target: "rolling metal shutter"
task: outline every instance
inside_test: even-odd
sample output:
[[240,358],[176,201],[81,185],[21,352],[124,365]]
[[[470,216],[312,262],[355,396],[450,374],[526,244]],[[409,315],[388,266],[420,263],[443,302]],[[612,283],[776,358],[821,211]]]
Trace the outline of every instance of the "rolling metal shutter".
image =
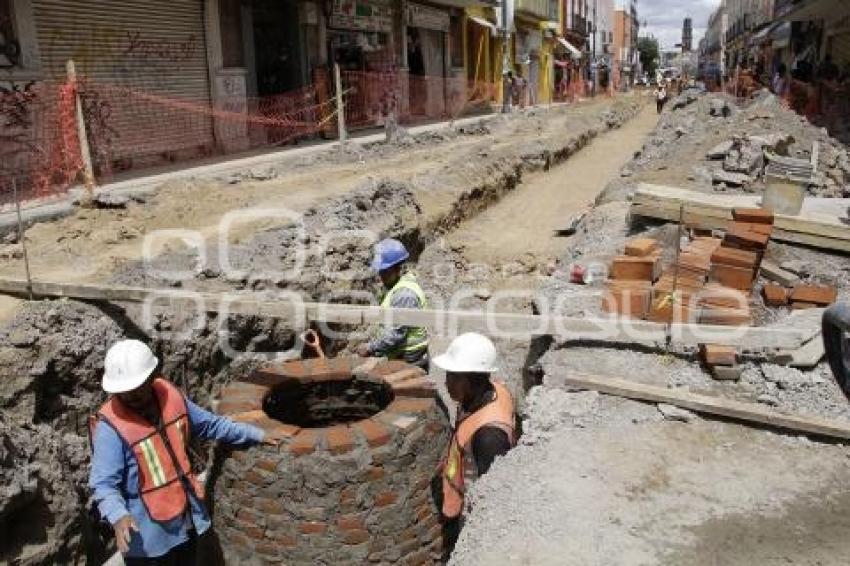
[[74,59],[79,75],[87,81],[88,102],[86,106],[94,159],[102,166],[116,163],[136,166],[208,152],[213,145],[213,121],[210,115],[210,92],[202,0],[32,0],[42,68],[49,79],[63,80],[66,75],[65,66],[68,59]]

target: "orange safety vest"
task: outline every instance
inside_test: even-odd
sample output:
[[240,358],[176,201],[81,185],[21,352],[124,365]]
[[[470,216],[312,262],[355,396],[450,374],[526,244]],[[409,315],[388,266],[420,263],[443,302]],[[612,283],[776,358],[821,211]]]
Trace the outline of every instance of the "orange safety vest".
[[92,433],[98,419],[103,420],[114,429],[133,451],[139,470],[139,491],[142,503],[153,521],[164,522],[174,520],[186,512],[188,505],[187,489],[191,489],[199,499],[204,500],[204,488],[192,472],[188,454],[188,445],[190,437],[190,425],[186,402],[181,392],[165,379],[157,378],[151,383],[161,411],[162,426],[158,429],[123,404],[117,396],[112,396],[101,408],[90,424]]
[[470,455],[470,444],[475,433],[484,426],[494,426],[507,432],[512,447],[515,442],[514,404],[510,393],[502,383],[493,381],[496,394],[495,399],[475,412],[464,418],[457,427],[453,435],[442,467],[443,499],[442,511],[444,516],[452,519],[462,514],[465,489],[465,475],[466,469],[465,456]]

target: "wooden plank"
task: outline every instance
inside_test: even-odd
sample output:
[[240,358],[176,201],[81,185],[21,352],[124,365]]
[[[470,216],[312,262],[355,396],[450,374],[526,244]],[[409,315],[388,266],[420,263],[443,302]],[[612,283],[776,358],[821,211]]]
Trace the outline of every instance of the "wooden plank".
[[[569,340],[592,340],[628,344],[664,344],[668,336],[673,344],[697,344],[707,342],[754,350],[779,348],[790,349],[799,347],[812,333],[800,328],[776,328],[754,327],[732,329],[727,326],[696,324],[666,324],[618,318],[591,318],[459,310],[386,309],[380,307],[293,301],[271,293],[242,292],[224,293],[196,292],[179,289],[153,289],[136,287],[83,284],[63,284],[34,281],[32,291],[36,297],[59,297],[112,302],[149,303],[174,309],[179,302],[190,302],[189,308],[201,309],[207,312],[270,317],[301,323],[312,320],[360,325],[381,323],[408,326],[425,326],[438,332],[448,329],[455,331],[477,331],[509,338],[526,338],[538,335],[550,335]],[[26,280],[0,279],[0,292],[26,296],[28,287]]]
[[[650,208],[657,207],[678,212],[681,205],[685,206],[686,212],[692,215],[727,220],[732,220],[732,208],[756,207],[760,197],[749,195],[724,195],[720,199],[717,195],[670,187],[642,183],[635,192],[632,203]],[[776,214],[774,223],[775,229],[787,232],[798,232],[806,235],[819,236],[841,240],[850,240],[850,226],[843,221],[848,199],[834,199],[807,197],[801,214],[794,216]],[[725,225],[719,226],[711,226],[725,229]]]
[[761,262],[760,269],[760,273],[765,277],[770,280],[780,284],[786,287],[792,287],[800,282],[800,278],[795,274],[781,268],[777,264],[772,261],[766,259]]
[[606,394],[651,402],[671,404],[701,413],[720,416],[737,420],[743,423],[755,423],[759,425],[795,432],[842,439],[850,439],[850,423],[811,416],[789,414],[769,409],[757,404],[736,401],[694,393],[684,390],[659,387],[616,378],[578,374],[571,374],[565,380],[566,384],[575,388],[595,390]]
[[[845,237],[830,237],[779,228],[782,223],[778,219],[771,237],[775,240],[803,244],[824,249],[850,252],[850,227],[843,227],[839,229],[846,232]],[[683,219],[687,225],[705,229],[718,229],[725,230],[732,221],[730,217],[720,216],[716,210],[692,207],[685,205]],[[659,207],[645,203],[636,198],[631,207],[631,214],[677,222],[680,216],[678,208]]]

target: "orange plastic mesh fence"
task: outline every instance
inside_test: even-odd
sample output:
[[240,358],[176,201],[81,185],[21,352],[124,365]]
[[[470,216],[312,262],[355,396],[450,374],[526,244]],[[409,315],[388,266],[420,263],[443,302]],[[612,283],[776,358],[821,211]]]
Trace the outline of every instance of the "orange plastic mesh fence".
[[0,88],[0,187],[0,206],[5,207],[13,203],[13,181],[16,185],[21,200],[44,199],[65,191],[76,179],[82,164],[77,136],[75,116],[74,85],[47,81],[18,84]]

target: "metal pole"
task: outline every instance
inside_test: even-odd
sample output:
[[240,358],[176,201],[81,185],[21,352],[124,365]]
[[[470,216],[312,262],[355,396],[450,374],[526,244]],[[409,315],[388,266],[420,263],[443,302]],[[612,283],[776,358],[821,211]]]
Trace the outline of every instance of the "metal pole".
[[592,44],[592,54],[593,76],[593,96],[595,97],[597,92],[598,74],[597,38],[598,31],[597,24],[597,4],[598,0],[594,0],[593,9]]
[[336,95],[337,118],[338,132],[338,137],[340,142],[345,142],[347,138],[344,111],[344,103],[340,68],[338,63],[334,61],[334,76]]
[[509,13],[508,8],[508,0],[501,0],[502,6],[502,32],[503,54],[502,60],[503,68],[502,74],[503,76],[503,90],[502,113],[511,113],[510,91],[511,89],[508,73],[510,69],[510,60],[509,56],[510,42],[510,37],[508,17]]
[[18,227],[18,241],[22,244],[23,257],[25,266],[25,270],[27,282],[27,288],[30,302],[33,300],[33,289],[30,269],[28,259],[28,255],[24,235],[22,218],[20,206],[20,201],[17,188],[17,181],[13,177],[12,181],[13,195],[15,201]]

